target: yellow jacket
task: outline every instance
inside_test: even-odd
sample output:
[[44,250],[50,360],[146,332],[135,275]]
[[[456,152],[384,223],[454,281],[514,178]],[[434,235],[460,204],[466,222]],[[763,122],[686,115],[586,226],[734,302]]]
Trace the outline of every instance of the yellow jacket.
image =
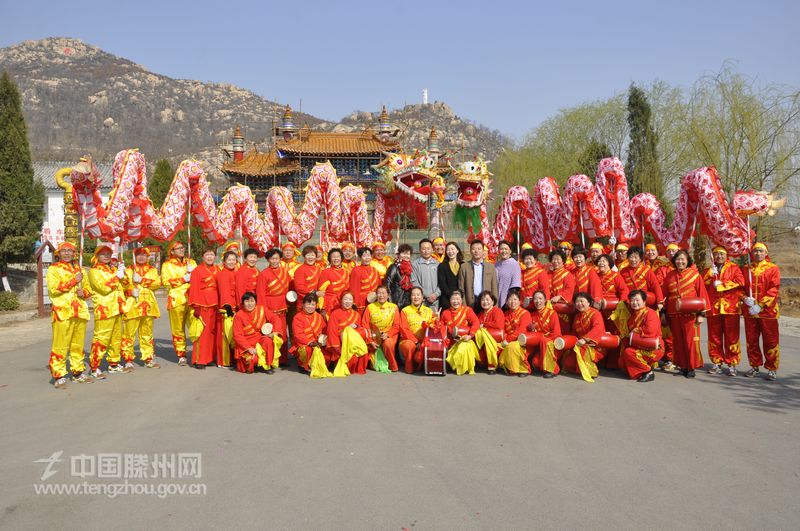
[[122,281],[117,277],[117,268],[111,265],[97,264],[89,270],[89,282],[91,287],[95,321],[114,317],[122,313],[122,307],[125,302],[125,296],[122,285]]
[[80,286],[84,289],[84,297],[79,297],[77,293],[78,282],[75,278],[80,269],[75,263],[58,262],[51,265],[48,269],[46,278],[48,294],[51,301],[52,321],[63,321],[72,318],[77,318],[88,321],[89,317],[88,306],[85,299],[89,297],[91,292],[86,274]]
[[[161,287],[161,280],[157,270],[148,263],[143,265],[134,265],[126,268],[125,283],[125,293],[127,297],[125,308],[126,310],[124,318],[125,320],[141,317],[159,317],[160,313],[155,296],[154,291]],[[136,284],[133,281],[133,275],[135,271],[141,278],[140,283]],[[133,289],[138,289],[138,297],[133,296]]]
[[196,267],[195,261],[191,259],[181,261],[175,258],[170,258],[162,264],[161,281],[163,286],[168,289],[167,306],[167,310],[183,305],[187,304],[188,296],[189,282],[185,281],[184,277],[188,272],[188,265],[191,263],[192,267]]

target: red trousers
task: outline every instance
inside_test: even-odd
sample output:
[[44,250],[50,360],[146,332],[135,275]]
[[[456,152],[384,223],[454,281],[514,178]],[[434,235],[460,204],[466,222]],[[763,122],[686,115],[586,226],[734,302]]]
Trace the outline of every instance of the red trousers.
[[[621,350],[620,346],[615,348],[609,348],[605,349],[605,356],[598,364],[598,366],[608,369],[617,369],[621,368],[620,358],[621,356]],[[604,311],[603,314],[606,331],[611,334],[619,335],[619,332],[614,322],[610,320],[611,311]]]
[[[249,362],[244,359],[244,352],[240,352],[236,359],[236,368],[238,372],[249,373],[253,373],[255,368],[257,365],[257,359],[255,355],[252,355]],[[274,345],[272,339],[267,337],[262,336],[258,342],[264,350],[267,365],[271,367],[274,360]]]
[[668,316],[672,336],[673,350],[673,362],[679,367],[684,370],[693,370],[703,366],[703,361],[700,346],[700,326],[695,322],[696,314],[672,314]]
[[[530,365],[537,370],[544,373],[543,365],[543,361],[547,346],[554,338],[546,336],[542,334],[537,334],[539,340],[530,344],[526,344],[526,349],[529,354]],[[559,351],[555,351],[554,353],[557,360],[559,356]],[[555,367],[558,367],[557,361]]]
[[399,342],[399,349],[405,361],[405,372],[410,374],[414,372],[423,365],[423,353],[422,348],[417,348],[418,344],[413,341],[404,339]]
[[215,361],[216,355],[216,327],[217,311],[216,307],[201,307],[199,310],[199,315],[204,324],[203,331],[197,341],[193,343],[192,358],[192,364],[207,365]]
[[631,379],[635,379],[651,370],[653,364],[659,361],[663,355],[663,350],[660,349],[651,351],[633,348],[628,346],[622,352],[622,354],[619,358],[619,366],[626,371]]
[[740,361],[741,350],[740,343],[740,316],[738,315],[715,315],[707,317],[708,340],[709,346],[708,350],[710,359],[713,363],[718,365],[724,363],[734,367],[738,365]]
[[395,354],[398,341],[398,336],[389,336],[387,339],[381,342],[381,348],[388,363],[390,371],[395,372],[399,370]]
[[[576,357],[577,355],[572,348],[568,350],[560,351],[555,351],[561,353],[559,365],[561,371],[580,375],[581,373]],[[596,365],[605,357],[605,349],[595,347],[594,361]],[[583,356],[585,354],[586,346],[579,347]]]
[[[762,364],[767,370],[778,371],[780,359],[779,334],[778,319],[765,319],[744,317],[748,359],[751,367],[760,367]],[[763,358],[759,338],[762,338],[764,351]]]

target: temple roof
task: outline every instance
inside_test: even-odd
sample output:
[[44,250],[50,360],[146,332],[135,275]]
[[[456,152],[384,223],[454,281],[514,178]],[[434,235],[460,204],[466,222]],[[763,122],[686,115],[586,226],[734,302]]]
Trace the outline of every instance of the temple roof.
[[304,128],[293,138],[287,140],[283,139],[276,141],[276,148],[283,153],[298,156],[332,156],[355,155],[379,155],[384,151],[395,151],[401,147],[396,139],[390,137],[384,143],[379,135],[369,129],[357,132],[320,132]]
[[290,174],[300,170],[300,163],[297,159],[283,158],[279,157],[274,149],[265,153],[253,149],[245,154],[244,158],[240,162],[230,161],[226,161],[221,168],[223,172],[237,174],[247,176],[259,176],[266,177]]

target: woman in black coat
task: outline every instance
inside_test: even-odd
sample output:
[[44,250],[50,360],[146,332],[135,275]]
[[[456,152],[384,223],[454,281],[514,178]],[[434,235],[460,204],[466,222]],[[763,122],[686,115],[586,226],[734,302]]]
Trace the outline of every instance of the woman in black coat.
[[384,282],[389,290],[391,301],[401,309],[410,304],[410,293],[412,286],[410,278],[412,268],[410,260],[413,251],[411,246],[407,244],[401,244],[398,248],[396,261],[388,267]]
[[438,286],[440,290],[439,306],[442,310],[450,308],[450,297],[452,293],[458,289],[458,282],[457,275],[464,257],[461,250],[457,244],[453,242],[449,242],[446,247],[444,261],[437,267]]

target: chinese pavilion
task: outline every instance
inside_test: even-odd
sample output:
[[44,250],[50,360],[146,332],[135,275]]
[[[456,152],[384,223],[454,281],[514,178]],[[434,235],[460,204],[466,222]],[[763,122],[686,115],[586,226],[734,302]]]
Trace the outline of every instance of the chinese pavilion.
[[259,204],[263,204],[267,193],[272,186],[283,186],[291,190],[296,203],[302,202],[304,194],[304,183],[309,177],[310,171],[316,163],[330,161],[336,170],[342,186],[349,184],[360,185],[364,190],[368,205],[374,205],[376,176],[371,167],[381,161],[384,152],[395,152],[401,149],[398,137],[399,131],[390,124],[386,107],[382,109],[377,132],[369,127],[357,132],[327,132],[315,131],[305,127],[299,129],[294,125],[291,107],[286,106],[280,127],[275,128],[272,148],[266,152],[260,152],[255,148],[245,153],[243,136],[237,125],[228,159],[220,168],[233,183],[245,184],[253,191]]

